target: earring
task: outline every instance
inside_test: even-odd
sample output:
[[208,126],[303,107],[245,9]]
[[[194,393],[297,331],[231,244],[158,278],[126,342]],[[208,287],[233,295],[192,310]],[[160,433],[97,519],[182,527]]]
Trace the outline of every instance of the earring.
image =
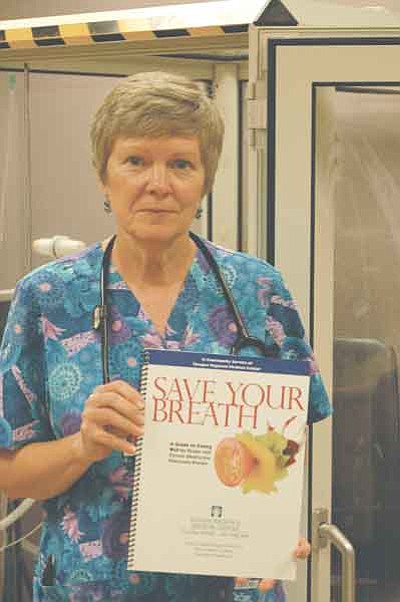
[[110,202],[108,198],[106,197],[103,203],[103,207],[105,212],[108,214],[110,214],[112,211]]
[[195,212],[195,217],[196,219],[200,219],[203,213],[203,207],[201,206],[200,205],[197,209],[196,214]]

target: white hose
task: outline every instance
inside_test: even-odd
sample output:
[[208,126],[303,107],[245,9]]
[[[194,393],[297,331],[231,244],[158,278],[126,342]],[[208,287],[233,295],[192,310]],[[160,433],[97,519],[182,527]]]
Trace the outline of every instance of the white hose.
[[17,508],[0,520],[0,532],[5,530],[17,521],[23,517],[34,504],[35,500],[28,498],[26,498],[19,504]]
[[42,256],[56,258],[76,253],[81,251],[87,246],[84,242],[77,240],[70,239],[68,236],[57,235],[52,238],[43,238],[34,240],[32,245],[35,252]]

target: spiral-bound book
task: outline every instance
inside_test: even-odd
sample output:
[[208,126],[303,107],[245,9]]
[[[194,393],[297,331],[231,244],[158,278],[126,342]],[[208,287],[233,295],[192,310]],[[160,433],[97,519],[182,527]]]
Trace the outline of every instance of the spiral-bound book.
[[141,388],[145,403],[145,421],[144,436],[138,440],[135,460],[128,560],[128,570],[208,575],[295,579],[295,563],[293,555],[299,535],[309,387],[310,362],[149,349],[145,351]]

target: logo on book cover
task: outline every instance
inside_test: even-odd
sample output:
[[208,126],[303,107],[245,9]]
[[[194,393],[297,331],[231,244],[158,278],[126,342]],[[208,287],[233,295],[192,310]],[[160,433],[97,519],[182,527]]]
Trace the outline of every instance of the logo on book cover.
[[220,506],[215,505],[211,506],[211,517],[214,518],[222,518],[223,514],[223,507],[221,506]]

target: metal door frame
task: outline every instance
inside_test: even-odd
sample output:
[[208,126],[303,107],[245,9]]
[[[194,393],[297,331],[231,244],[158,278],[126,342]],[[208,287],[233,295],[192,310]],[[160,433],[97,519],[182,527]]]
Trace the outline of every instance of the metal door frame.
[[[332,389],[332,306],[325,295],[323,302],[320,293],[322,278],[328,287],[332,287],[332,273],[328,273],[322,242],[322,228],[326,227],[326,219],[318,208],[316,175],[318,168],[316,153],[317,88],[340,84],[360,86],[389,85],[398,84],[399,76],[395,74],[400,55],[400,29],[349,29],[337,30],[306,28],[252,29],[250,33],[250,48],[249,79],[254,107],[257,117],[253,118],[254,132],[250,138],[249,159],[249,193],[253,205],[252,220],[249,224],[250,251],[263,255],[282,270],[297,299],[310,340],[316,352],[328,391]],[[331,419],[310,429],[310,477],[308,481],[308,521],[310,525],[312,512],[320,508],[331,509],[331,457],[321,460],[321,450],[331,447]],[[315,545],[310,574],[312,579],[306,579],[305,571],[300,569],[298,585],[293,588],[293,599],[323,602],[329,599],[330,571],[329,548],[322,549]],[[331,56],[322,69],[314,65],[315,55],[324,53]],[[363,56],[370,56],[373,49],[375,55],[393,56],[393,61],[367,60],[361,61]],[[337,71],[341,69],[349,72],[353,68],[353,76],[338,77]],[[358,60],[360,69],[354,72],[353,66]],[[297,150],[297,156],[293,151],[293,145]]]

